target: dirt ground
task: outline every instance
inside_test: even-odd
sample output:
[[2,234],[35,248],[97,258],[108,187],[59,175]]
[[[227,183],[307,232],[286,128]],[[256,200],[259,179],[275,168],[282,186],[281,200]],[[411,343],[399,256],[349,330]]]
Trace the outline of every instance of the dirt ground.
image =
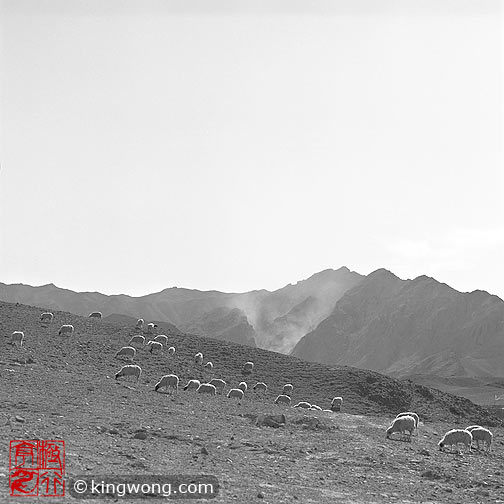
[[[139,351],[135,360],[144,370],[138,384],[132,378],[115,380],[114,375],[123,364],[113,355],[136,331],[57,311],[53,323],[44,325],[38,321],[42,309],[0,302],[0,466],[0,502],[78,502],[67,494],[64,498],[9,498],[9,441],[15,439],[61,439],[65,441],[67,478],[79,475],[135,475],[204,474],[217,476],[220,488],[214,502],[262,503],[405,502],[504,502],[504,429],[499,421],[469,401],[423,387],[352,368],[332,368],[264,351],[195,336],[169,335],[170,344],[178,349],[174,357]],[[190,378],[207,380],[218,376],[234,387],[243,379],[251,388],[258,380],[268,383],[267,393],[248,391],[241,402],[221,395],[213,397],[180,390],[177,394],[154,392],[154,385],[163,374],[176,373],[184,384]],[[478,423],[489,426],[494,434],[493,453],[474,450],[463,455],[439,451],[437,443],[446,430]],[[303,399],[327,409],[333,396],[340,395],[345,399],[341,413],[308,411],[273,405],[273,400],[287,381],[294,384],[293,403]],[[410,442],[385,439],[385,429],[399,411],[414,410],[422,417],[418,433]],[[255,417],[262,413],[285,413],[287,421],[283,428],[255,427]],[[24,350],[7,344],[13,330],[24,330],[26,338]],[[198,350],[215,365],[211,373],[192,363],[192,358]],[[77,332],[71,337],[57,336],[61,323],[74,323]],[[245,376],[240,369],[247,360],[255,361],[254,373]],[[127,502],[146,502],[147,497]],[[123,500],[111,497],[106,500],[116,502]]]

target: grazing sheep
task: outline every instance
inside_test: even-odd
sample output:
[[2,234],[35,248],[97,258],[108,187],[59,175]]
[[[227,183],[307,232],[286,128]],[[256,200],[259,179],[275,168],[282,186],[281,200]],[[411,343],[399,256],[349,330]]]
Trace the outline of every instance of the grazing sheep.
[[[402,416],[398,418],[395,418],[393,422],[386,431],[386,438],[389,439],[391,435],[396,432],[406,435],[410,439],[413,432],[415,428],[415,418],[411,416]],[[408,431],[409,435],[405,433]]]
[[115,355],[115,357],[127,357],[133,360],[136,354],[136,350],[134,347],[128,346],[123,346]]
[[133,335],[128,344],[130,346],[137,343],[141,345],[139,346],[144,346],[145,344],[145,337],[141,335]]
[[10,340],[10,344],[15,344],[20,347],[24,346],[23,345],[24,339],[24,332],[20,331],[14,331],[11,335]]
[[66,334],[73,335],[74,331],[74,326],[70,324],[66,324],[61,326],[59,331],[58,335],[64,335]]
[[300,408],[307,409],[311,408],[311,404],[305,401],[300,401],[302,402],[299,402],[295,405],[292,407],[296,408]]
[[126,365],[121,368],[118,373],[116,373],[115,377],[116,381],[119,377],[136,376],[138,383],[142,370],[139,365],[133,365],[129,364],[131,365]]
[[473,425],[468,427],[464,430],[466,430],[470,432],[475,429],[480,428],[482,427],[478,425]]
[[472,436],[473,441],[475,441],[478,449],[480,448],[479,443],[481,440],[483,444],[483,448],[485,451],[485,445],[486,443],[486,448],[490,453],[493,438],[493,434],[487,429],[483,427],[474,427],[470,432]]
[[211,361],[207,362],[204,366],[204,368],[209,370],[213,370],[213,363]]
[[168,344],[168,338],[166,335],[160,334],[162,335],[158,335],[152,340],[158,342],[159,342],[165,345],[166,347]]
[[211,395],[216,395],[216,388],[215,386],[210,384],[211,383],[202,383],[197,390],[197,393],[207,393]]
[[169,347],[167,351],[168,353],[168,355],[172,356],[174,355],[176,351],[175,347],[171,346],[173,347]]
[[276,404],[285,404],[289,406],[290,406],[291,402],[291,398],[287,395],[284,395],[282,394],[277,396],[274,402]]
[[144,319],[141,318],[137,320],[135,327],[136,330],[142,330],[142,329],[144,325]]
[[54,316],[53,313],[49,312],[43,312],[40,317],[40,321],[45,322],[52,322]]
[[339,397],[334,397],[331,403],[331,408],[329,408],[333,411],[340,411],[343,401],[342,397],[338,396]]
[[91,318],[96,318],[101,319],[102,317],[102,313],[98,311],[90,313],[88,317]]
[[282,394],[287,395],[291,395],[293,391],[293,385],[289,383],[288,383],[284,385],[282,392]]
[[221,394],[222,393],[226,385],[226,382],[224,380],[215,378],[211,380],[210,380],[209,384],[214,385],[218,391],[219,390]]
[[419,415],[414,412],[401,412],[395,417],[398,418],[404,416],[412,416],[415,420],[415,428],[418,429],[419,421]]
[[254,385],[253,390],[257,391],[261,391],[266,392],[267,390],[267,385],[263,382],[259,382]]
[[471,432],[466,430],[458,429],[452,429],[446,433],[438,444],[440,451],[445,446],[450,446],[450,450],[455,445],[458,452],[458,444],[460,443],[464,444],[471,452],[471,446],[473,438]]
[[184,391],[189,390],[187,391],[193,390],[197,390],[201,384],[199,380],[195,379],[190,379],[183,389]]
[[254,367],[254,363],[250,361],[249,361],[245,363],[243,367],[243,372],[247,373],[251,373],[252,372]]
[[242,390],[244,393],[246,392],[248,388],[247,383],[242,381],[243,382],[240,382],[237,388]]
[[147,334],[153,334],[154,332],[154,328],[156,328],[158,327],[157,324],[152,323],[148,323],[146,329]]
[[159,388],[165,387],[168,392],[169,387],[177,392],[178,392],[179,379],[177,375],[173,374],[167,374],[169,375],[164,375],[160,380],[155,386],[155,391],[158,391]]
[[203,362],[203,354],[200,352],[198,352],[194,357],[194,363],[198,365],[201,365]]
[[322,411],[322,408],[317,405],[314,404],[308,409],[313,410]]
[[227,395],[227,398],[232,398],[243,399],[244,395],[244,394],[243,390],[235,388],[231,389],[230,389]]
[[155,351],[156,353],[161,352],[162,352],[163,348],[163,347],[162,343],[156,341],[150,340],[146,345],[146,347],[150,347],[149,351],[151,354]]

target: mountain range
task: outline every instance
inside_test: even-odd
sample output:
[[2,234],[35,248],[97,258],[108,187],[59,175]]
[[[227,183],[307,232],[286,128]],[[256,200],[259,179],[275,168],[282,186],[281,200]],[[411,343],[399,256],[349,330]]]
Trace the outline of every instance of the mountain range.
[[243,293],[228,293],[172,287],[146,296],[106,295],[95,292],[79,293],[57,287],[52,284],[36,287],[19,284],[8,285],[0,283],[0,300],[26,304],[83,315],[99,309],[108,321],[125,325],[140,317],[161,324],[164,331],[191,333],[293,355],[306,360],[329,364],[349,365],[398,377],[429,375],[444,376],[504,376],[504,301],[484,291],[462,293],[426,275],[404,281],[383,268],[364,276],[343,267],[336,270],[328,269],[274,291],[260,290]]

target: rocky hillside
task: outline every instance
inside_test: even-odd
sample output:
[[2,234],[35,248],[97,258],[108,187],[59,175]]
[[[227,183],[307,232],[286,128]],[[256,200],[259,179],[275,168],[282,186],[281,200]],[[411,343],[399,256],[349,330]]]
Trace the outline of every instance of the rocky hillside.
[[339,300],[332,313],[313,330],[302,338],[291,354],[307,360],[331,364],[350,365],[399,377],[430,374],[442,376],[504,376],[504,302],[499,298],[482,291],[462,293],[427,276],[421,276],[413,280],[402,280],[386,270],[381,269],[372,273]]
[[337,300],[349,289],[361,281],[362,276],[345,268],[337,270],[325,270],[293,285],[288,285],[274,292],[263,290],[236,294],[213,291],[203,291],[172,287],[160,292],[139,297],[123,295],[105,295],[95,292],[78,293],[57,287],[52,284],[36,287],[19,284],[12,285],[0,284],[0,300],[44,307],[51,310],[62,310],[85,316],[95,310],[101,311],[105,317],[112,315],[116,318],[121,315],[153,321],[162,321],[172,324],[181,330],[248,345],[271,349],[287,353],[305,333],[311,330],[332,311]]

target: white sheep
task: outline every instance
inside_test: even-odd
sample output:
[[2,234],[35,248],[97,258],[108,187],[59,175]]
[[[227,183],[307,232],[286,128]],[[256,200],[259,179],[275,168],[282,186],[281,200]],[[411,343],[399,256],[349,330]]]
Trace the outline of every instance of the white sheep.
[[418,429],[419,421],[419,417],[417,413],[413,412],[401,412],[395,417],[398,418],[404,416],[412,416],[415,420],[415,428]]
[[197,390],[201,384],[199,380],[195,379],[190,379],[183,389],[184,391],[189,390]]
[[144,346],[145,344],[145,337],[141,335],[136,335],[132,336],[128,344],[130,346],[132,346],[134,344],[140,344],[140,346]]
[[119,377],[136,376],[138,382],[142,371],[141,367],[137,365],[133,365],[129,364],[131,365],[127,365],[123,366],[116,374],[115,377],[116,381]]
[[208,361],[204,366],[204,368],[210,370],[210,371],[213,370],[213,363],[210,361]]
[[40,321],[45,322],[52,322],[52,321],[54,317],[53,313],[49,312],[43,312],[40,317]]
[[91,318],[96,318],[101,319],[102,317],[102,313],[98,311],[96,311],[91,313],[90,313],[88,317]]
[[200,352],[198,352],[194,357],[194,363],[198,365],[201,365],[203,362],[203,354]]
[[227,395],[227,398],[232,398],[243,399],[244,395],[244,394],[243,390],[237,388],[234,388],[230,389]]
[[252,372],[254,367],[254,363],[250,361],[249,361],[245,363],[243,367],[243,372],[246,373],[250,373]]
[[289,406],[290,406],[291,402],[291,398],[287,395],[285,395],[281,394],[277,396],[274,402],[276,404],[285,404]]
[[24,338],[24,332],[20,331],[14,331],[11,335],[10,339],[10,343],[13,344],[17,344],[15,345],[21,347],[23,346]]
[[173,374],[167,374],[169,375],[164,375],[160,380],[155,386],[155,391],[158,391],[159,388],[165,387],[168,392],[169,387],[177,392],[178,392],[179,379],[177,375]]
[[[415,418],[411,416],[403,416],[395,419],[391,425],[390,425],[386,431],[386,438],[390,438],[393,433],[397,432],[407,436],[410,440],[413,432],[415,428]],[[407,430],[410,434],[405,434]]]
[[242,381],[243,382],[240,382],[237,388],[242,390],[244,393],[246,392],[248,388],[247,383]]
[[169,347],[167,351],[168,353],[168,355],[172,356],[174,355],[176,351],[175,347],[171,346],[172,347]]
[[137,320],[135,327],[136,330],[142,330],[142,329],[144,325],[144,319],[141,318]]
[[284,385],[282,392],[282,394],[287,395],[291,395],[293,391],[293,385],[290,383],[288,383]]
[[73,335],[74,333],[74,326],[70,324],[66,324],[61,326],[59,331],[58,335],[66,335],[64,334]]
[[471,432],[466,430],[458,429],[452,429],[445,434],[438,444],[440,451],[445,446],[450,446],[450,450],[455,445],[458,452],[458,444],[460,443],[464,444],[471,452],[471,446],[473,438]]
[[307,409],[311,408],[311,404],[305,401],[301,401],[292,407],[296,408],[300,408]]
[[466,430],[470,432],[475,429],[482,427],[479,425],[473,425],[468,427],[464,430]]
[[473,428],[469,431],[469,428],[465,430],[471,433],[474,442],[476,442],[478,450],[480,448],[479,443],[481,440],[483,444],[483,448],[485,451],[485,445],[486,443],[486,448],[490,453],[493,438],[493,434],[487,429],[483,427],[479,426],[472,426]]
[[322,408],[317,405],[314,404],[313,403],[309,409],[312,410],[322,411]]
[[215,386],[210,384],[211,383],[202,383],[197,390],[197,393],[207,393],[211,395],[216,395],[216,388]]
[[257,391],[261,391],[266,392],[267,390],[267,385],[263,382],[259,382],[254,385],[253,390]]
[[226,383],[224,380],[215,378],[211,380],[210,381],[209,383],[215,386],[218,391],[219,389],[220,393],[222,393],[226,385]]
[[168,345],[168,338],[166,335],[162,334],[160,335],[158,335],[152,340],[163,344],[166,346]]
[[158,327],[157,324],[152,323],[148,323],[146,329],[147,334],[153,334],[154,332],[154,328]]
[[133,360],[136,354],[136,350],[134,347],[130,346],[123,346],[115,355],[115,357],[127,357],[132,360]]
[[340,411],[343,402],[343,398],[339,396],[333,398],[331,404],[331,408],[329,408],[333,411]]
[[156,353],[161,352],[163,351],[163,347],[162,343],[156,341],[150,340],[146,345],[146,347],[150,347],[149,350],[149,351],[151,354],[155,352]]

